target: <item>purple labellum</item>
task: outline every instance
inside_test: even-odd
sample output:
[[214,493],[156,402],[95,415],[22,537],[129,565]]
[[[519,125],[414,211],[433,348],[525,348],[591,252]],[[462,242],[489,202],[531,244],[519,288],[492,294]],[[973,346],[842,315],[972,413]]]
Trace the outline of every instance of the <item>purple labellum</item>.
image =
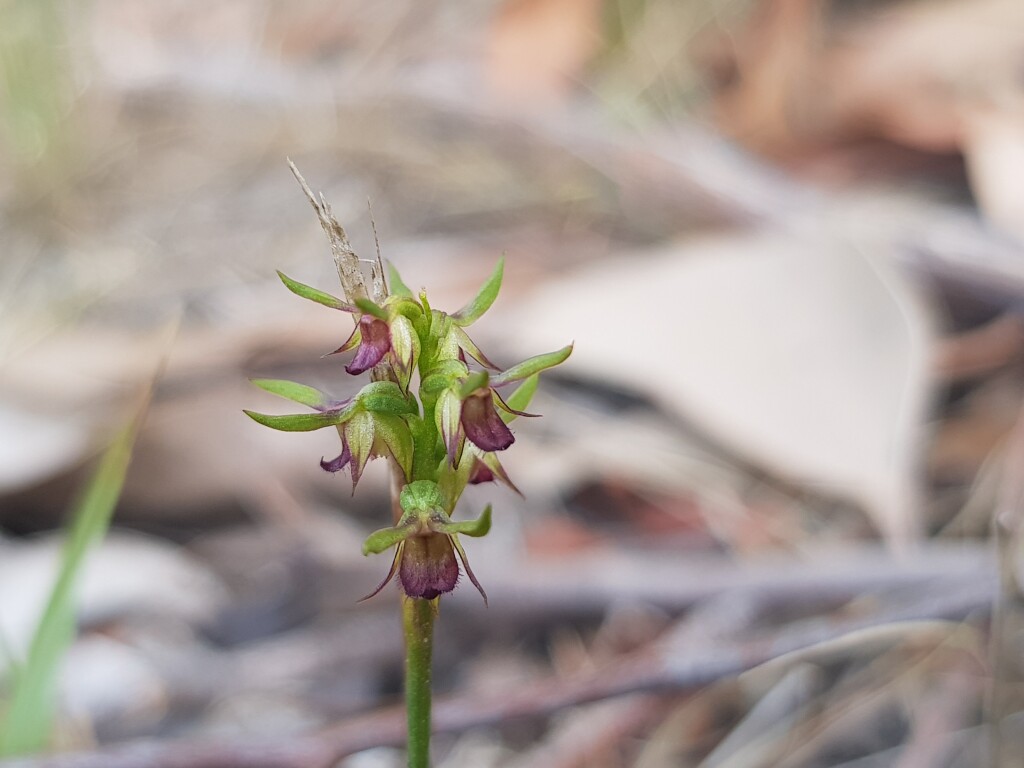
[[321,459],[320,466],[326,471],[334,473],[340,471],[351,462],[352,457],[347,443],[343,443],[343,448],[341,454],[335,458],[330,460]]
[[389,328],[386,322],[370,315],[364,315],[359,319],[360,343],[353,360],[346,367],[347,372],[354,375],[360,374],[372,368],[380,362],[391,348],[391,340]]
[[434,533],[424,536],[414,536],[405,540],[399,568],[399,577],[405,594],[412,597],[431,600],[454,589],[459,579],[459,567],[452,541],[449,535],[438,533]]
[[514,436],[495,409],[490,390],[488,389],[478,394],[472,394],[463,401],[460,420],[467,438],[478,447],[487,452],[507,449],[514,441]]

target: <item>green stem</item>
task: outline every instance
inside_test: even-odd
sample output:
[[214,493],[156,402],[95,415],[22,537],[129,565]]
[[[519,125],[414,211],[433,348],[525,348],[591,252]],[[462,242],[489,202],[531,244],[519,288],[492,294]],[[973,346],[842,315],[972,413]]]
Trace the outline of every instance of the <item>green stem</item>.
[[432,601],[403,597],[403,619],[406,649],[405,687],[408,728],[408,768],[429,768],[429,749],[431,726],[431,666],[433,631],[435,607]]

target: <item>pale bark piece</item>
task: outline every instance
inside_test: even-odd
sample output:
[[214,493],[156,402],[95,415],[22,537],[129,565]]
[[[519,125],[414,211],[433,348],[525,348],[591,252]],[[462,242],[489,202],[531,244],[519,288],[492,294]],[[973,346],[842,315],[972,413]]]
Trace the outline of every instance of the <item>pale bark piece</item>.
[[912,285],[884,261],[822,235],[802,240],[789,236],[759,234],[699,240],[594,266],[549,286],[517,309],[515,338],[527,349],[545,348],[574,337],[576,347],[567,369],[641,390],[669,410],[682,415],[741,456],[786,479],[860,503],[889,543],[902,548],[917,536],[918,467],[925,436],[924,414],[931,387],[928,361],[933,338],[931,318]]
[[[111,533],[89,558],[79,581],[77,615],[80,623],[104,622],[132,614],[156,614],[198,625],[210,620],[223,605],[227,597],[226,588],[214,573],[173,545],[142,534]],[[64,537],[54,534],[27,544],[4,543],[0,559],[0,629],[10,649],[18,659],[26,650],[49,595],[60,561]]]
[[73,465],[90,447],[88,424],[82,424],[86,420],[75,414],[63,414],[57,418],[51,411],[43,412],[26,410],[7,403],[0,394],[0,493],[19,490]]

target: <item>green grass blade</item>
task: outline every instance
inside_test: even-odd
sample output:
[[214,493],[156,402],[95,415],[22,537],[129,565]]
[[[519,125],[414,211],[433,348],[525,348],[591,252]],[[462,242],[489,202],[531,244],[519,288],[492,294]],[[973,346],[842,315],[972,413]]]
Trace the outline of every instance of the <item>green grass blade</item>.
[[74,638],[75,628],[75,589],[89,549],[105,535],[123,486],[138,428],[146,409],[144,404],[132,422],[119,433],[105,452],[95,473],[88,483],[73,512],[61,559],[59,572],[23,665],[14,678],[8,710],[0,726],[0,757],[37,751],[46,746],[52,733],[57,676],[63,657]]

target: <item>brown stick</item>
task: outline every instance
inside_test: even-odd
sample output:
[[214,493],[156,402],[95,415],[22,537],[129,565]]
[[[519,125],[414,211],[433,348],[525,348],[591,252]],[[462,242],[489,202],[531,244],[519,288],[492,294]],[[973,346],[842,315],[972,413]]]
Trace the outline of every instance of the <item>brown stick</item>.
[[359,259],[352,247],[346,232],[333,214],[330,206],[322,194],[317,197],[313,192],[295,164],[289,158],[288,163],[293,174],[314,210],[328,240],[345,296],[351,302],[367,297],[364,279],[359,264]]

